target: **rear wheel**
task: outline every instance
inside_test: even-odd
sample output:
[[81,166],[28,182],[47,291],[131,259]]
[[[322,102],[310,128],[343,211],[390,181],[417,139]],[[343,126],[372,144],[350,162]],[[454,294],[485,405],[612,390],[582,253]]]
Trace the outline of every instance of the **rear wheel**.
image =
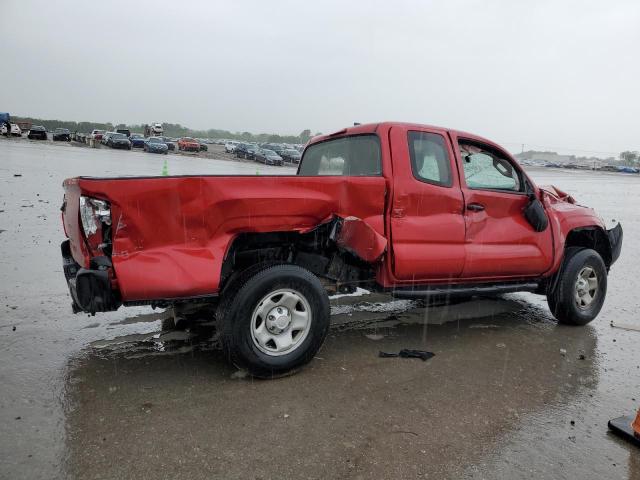
[[283,264],[256,268],[245,275],[241,275],[226,288],[217,313],[223,347],[231,362],[241,368],[246,368],[254,377],[271,378],[289,374],[311,361],[321,346],[328,332],[330,317],[330,310],[328,297],[319,279],[310,272],[296,265]]
[[555,287],[547,295],[548,304],[552,313],[560,323],[572,325],[585,325],[594,319],[601,310],[606,295],[607,283],[607,271],[604,262],[599,254],[593,249],[570,248],[566,251],[564,260],[555,283]]

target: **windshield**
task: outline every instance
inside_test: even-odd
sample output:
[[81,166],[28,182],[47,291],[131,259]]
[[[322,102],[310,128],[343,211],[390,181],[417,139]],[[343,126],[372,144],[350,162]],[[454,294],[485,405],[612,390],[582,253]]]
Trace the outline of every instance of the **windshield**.
[[311,145],[307,148],[300,164],[298,174],[304,176],[376,176],[381,174],[381,155],[379,141],[377,135],[369,134],[370,135],[349,136],[321,142]]
[[155,144],[165,143],[159,138],[155,137],[151,137],[150,139],[149,137],[148,143],[157,143]]
[[111,138],[116,139],[125,139],[127,138],[124,134],[120,133],[115,133],[111,135]]

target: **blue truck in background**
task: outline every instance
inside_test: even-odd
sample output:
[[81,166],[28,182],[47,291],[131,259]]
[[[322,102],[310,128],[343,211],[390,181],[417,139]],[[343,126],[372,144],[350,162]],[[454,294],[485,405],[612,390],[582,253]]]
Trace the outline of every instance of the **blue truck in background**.
[[[2,130],[3,134],[8,135],[9,135],[11,130],[10,121],[10,113],[0,112],[0,130]],[[6,130],[1,127],[6,124]]]

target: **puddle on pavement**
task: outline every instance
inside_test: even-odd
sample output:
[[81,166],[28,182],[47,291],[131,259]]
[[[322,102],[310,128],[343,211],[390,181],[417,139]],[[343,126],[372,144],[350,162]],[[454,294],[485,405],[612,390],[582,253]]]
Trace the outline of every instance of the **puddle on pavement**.
[[[210,348],[212,325],[126,336],[94,343],[69,363],[67,429],[68,472],[79,478],[170,475],[165,466],[189,463],[194,470],[236,478],[253,478],[266,468],[272,475],[288,476],[290,458],[307,458],[295,467],[298,476],[313,476],[320,461],[327,479],[357,473],[365,477],[397,478],[423,472],[449,477],[463,473],[461,469],[496,450],[505,433],[518,430],[522,416],[575,402],[591,393],[598,381],[595,336],[592,328],[571,329],[556,326],[543,310],[515,299],[480,299],[424,309],[422,305],[398,303],[389,311],[363,298],[335,316],[329,338],[315,360],[298,375],[268,382],[233,378],[235,370],[227,364],[220,351]],[[402,348],[428,349],[437,355],[426,363],[415,359],[380,359],[378,350],[396,351]],[[238,462],[238,452],[251,451],[252,462]],[[163,462],[139,462],[159,455]],[[439,324],[440,315],[455,320]],[[494,312],[480,319],[478,311]]]

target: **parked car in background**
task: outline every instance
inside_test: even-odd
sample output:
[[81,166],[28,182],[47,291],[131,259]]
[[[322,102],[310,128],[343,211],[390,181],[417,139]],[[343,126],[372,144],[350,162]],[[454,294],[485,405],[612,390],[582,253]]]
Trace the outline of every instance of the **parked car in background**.
[[151,153],[159,153],[168,154],[168,147],[161,137],[151,137],[144,141],[144,151]]
[[160,123],[154,123],[150,125],[144,125],[144,136],[147,138],[154,136],[159,137],[163,136],[164,133],[162,124]]
[[175,140],[170,137],[157,137],[160,138],[167,146],[169,151],[175,151],[176,147],[175,142]]
[[163,153],[165,154],[169,152],[169,148],[166,143],[162,142],[162,137],[148,137],[144,142],[144,151],[150,153]]
[[281,152],[278,154],[282,157],[283,161],[287,161],[293,163],[299,163],[301,158],[301,153],[294,149],[286,149]]
[[98,140],[98,141],[102,140],[103,136],[105,132],[104,130],[99,130],[95,129],[91,132],[90,137],[91,139]]
[[103,134],[101,140],[100,138],[100,143],[104,145],[107,145],[107,143],[111,135],[116,132],[114,132],[108,131]]
[[198,152],[200,149],[200,145],[194,138],[188,137],[183,137],[178,140],[178,149],[182,151],[191,151]]
[[265,148],[273,151],[280,155],[281,152],[285,150],[285,146],[278,144],[268,143],[263,145],[263,148]]
[[5,135],[7,135],[10,127],[10,114],[6,112],[0,112],[0,134]]
[[200,151],[208,151],[208,147],[205,141],[199,141],[199,147]]
[[114,149],[124,149],[131,150],[131,143],[125,134],[115,132],[111,132],[108,138],[106,145]]
[[35,125],[33,126],[32,126],[28,133],[27,138],[32,139],[47,140],[47,134],[45,126]]
[[53,141],[66,141],[70,142],[71,140],[71,133],[69,129],[63,128],[57,128],[52,132],[52,137]]
[[258,162],[263,163],[266,165],[276,165],[281,166],[283,165],[283,161],[282,157],[275,152],[271,150],[267,149],[258,149],[254,155],[254,159]]
[[238,144],[237,142],[228,142],[226,143],[225,144],[225,152],[227,153],[231,153],[235,152],[236,148]]
[[22,132],[20,128],[17,124],[13,123],[11,123],[10,128],[10,132],[11,136],[22,136]]
[[127,137],[131,136],[131,131],[128,129],[117,129],[116,131],[117,133],[121,133],[125,135]]
[[132,133],[129,137],[129,139],[133,148],[143,148],[145,143],[145,138],[142,134],[136,133]]
[[254,144],[242,143],[237,146],[235,153],[237,158],[254,159],[256,151],[261,148]]

